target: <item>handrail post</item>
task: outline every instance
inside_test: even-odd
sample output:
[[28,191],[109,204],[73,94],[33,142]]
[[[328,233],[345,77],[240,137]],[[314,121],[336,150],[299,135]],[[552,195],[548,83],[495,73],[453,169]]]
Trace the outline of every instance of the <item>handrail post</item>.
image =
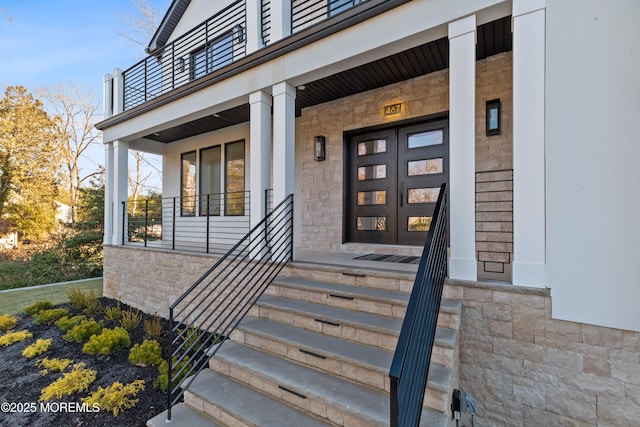
[[173,392],[172,383],[173,345],[174,313],[173,307],[168,308],[170,312],[169,321],[169,347],[168,370],[168,376],[167,399],[167,421],[171,421],[172,399],[172,390]]
[[206,194],[206,207],[207,205],[206,214],[206,253],[208,254],[210,251],[209,246],[210,248],[210,194]]
[[123,206],[122,223],[122,245],[125,245],[125,231],[127,228],[127,223],[126,219],[127,213],[127,208],[126,201],[121,202]]
[[294,206],[293,195],[289,195],[290,201],[290,211],[289,222],[290,226],[289,247],[289,256],[288,261],[293,261],[294,251],[294,237],[293,232],[294,232],[293,228],[294,216]]
[[175,250],[176,227],[176,197],[173,198],[172,219],[172,250]]
[[148,200],[149,199],[145,200],[145,212],[144,239],[144,247],[147,247],[148,237]]

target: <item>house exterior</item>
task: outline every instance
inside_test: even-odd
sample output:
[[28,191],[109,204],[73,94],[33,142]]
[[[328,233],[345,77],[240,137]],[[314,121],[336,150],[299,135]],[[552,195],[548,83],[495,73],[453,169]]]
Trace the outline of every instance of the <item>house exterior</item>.
[[[105,120],[99,124],[106,147],[105,295],[165,316],[167,307],[226,250],[290,193],[294,195],[294,260],[317,256],[377,254],[419,256],[441,182],[449,183],[449,247],[447,297],[462,301],[459,341],[459,387],[472,393],[479,405],[478,425],[633,425],[640,417],[640,228],[633,226],[640,211],[640,195],[632,184],[640,181],[640,53],[639,4],[631,0],[486,0],[470,2],[459,0],[246,0],[232,1],[174,0],[149,46],[149,57],[123,72],[120,68],[105,76]],[[130,148],[163,156],[163,203],[150,234],[133,242],[127,206],[127,153]]]

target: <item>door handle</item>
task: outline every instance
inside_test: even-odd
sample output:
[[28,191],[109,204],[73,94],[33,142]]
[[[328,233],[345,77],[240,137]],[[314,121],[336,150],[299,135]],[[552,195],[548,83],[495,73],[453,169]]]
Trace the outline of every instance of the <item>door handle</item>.
[[400,183],[400,194],[399,192],[400,200],[400,207],[403,207],[404,197],[404,183]]

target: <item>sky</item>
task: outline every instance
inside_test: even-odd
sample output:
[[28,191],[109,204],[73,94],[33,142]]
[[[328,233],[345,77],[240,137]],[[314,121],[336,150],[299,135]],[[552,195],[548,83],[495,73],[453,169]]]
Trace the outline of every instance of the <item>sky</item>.
[[[104,74],[112,72],[114,68],[127,69],[145,56],[143,47],[135,44],[117,33],[126,30],[122,19],[135,17],[135,9],[131,0],[0,0],[0,89],[3,94],[6,87],[22,85],[35,94],[39,88],[60,83],[73,83],[80,87],[86,87],[95,92],[102,105]],[[85,161],[85,169],[91,169],[91,164],[104,163],[104,150],[96,146]],[[150,4],[159,10],[158,21],[162,18],[171,0],[149,0]],[[96,121],[102,120],[102,106]]]

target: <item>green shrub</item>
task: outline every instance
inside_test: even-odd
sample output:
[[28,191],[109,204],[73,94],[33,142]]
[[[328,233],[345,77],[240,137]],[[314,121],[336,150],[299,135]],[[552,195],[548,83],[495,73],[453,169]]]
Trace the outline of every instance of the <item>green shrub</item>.
[[69,312],[66,308],[57,308],[53,309],[42,310],[33,316],[36,324],[51,324],[56,321],[63,317],[68,316]]
[[33,337],[32,333],[27,330],[23,330],[19,331],[13,332],[8,332],[4,335],[0,337],[0,346],[8,346],[18,342],[20,342]]
[[125,330],[130,331],[138,327],[142,319],[142,315],[141,315],[139,310],[135,311],[135,312],[131,309],[123,312],[120,320],[120,324]]
[[65,370],[73,361],[69,359],[62,359],[54,358],[50,359],[45,357],[44,359],[40,359],[36,361],[35,366],[41,368],[40,373],[41,375],[45,375],[50,372],[61,372]]
[[17,324],[18,319],[16,316],[5,314],[7,315],[1,315],[0,318],[0,331],[7,331],[14,328]]
[[137,344],[132,347],[128,359],[131,364],[139,366],[159,365],[163,361],[160,344],[154,340],[144,340],[142,344]]
[[24,310],[25,314],[31,316],[43,310],[50,309],[52,308],[52,303],[48,301],[38,301],[32,305],[25,308]]
[[32,358],[40,355],[47,351],[50,347],[52,343],[52,339],[51,338],[47,339],[37,339],[37,341],[24,349],[22,355],[27,358]]
[[86,368],[86,364],[82,362],[74,365],[71,371],[66,373],[48,386],[41,390],[41,394],[39,400],[40,402],[55,399],[59,399],[72,394],[85,391],[96,378],[96,371],[91,369]]
[[161,319],[156,313],[152,320],[144,320],[143,325],[146,337],[156,340],[160,338],[162,332],[162,328]]
[[92,290],[85,300],[85,307],[83,312],[88,315],[96,314],[102,311],[103,308],[99,300]]
[[82,315],[75,315],[77,316],[70,317],[66,316],[61,318],[55,322],[55,326],[61,330],[65,332],[80,324],[82,321],[86,320],[86,316]]
[[[159,374],[153,384],[154,388],[163,392],[167,391],[168,387],[168,364],[167,360],[163,360],[158,367]],[[184,367],[184,370],[180,373],[178,377],[174,379],[172,383],[173,387],[177,386],[186,376],[188,374],[190,367],[190,361],[188,357],[185,357],[180,363],[176,364],[176,357],[173,357],[173,367],[172,372],[174,375],[178,372]]]
[[124,329],[118,327],[113,329],[105,329],[98,335],[93,335],[83,347],[83,352],[90,354],[99,354],[108,355],[113,353],[118,350],[128,347],[131,344],[128,332]]
[[116,322],[120,320],[122,315],[122,310],[120,306],[120,305],[119,301],[116,306],[109,306],[104,309],[104,314],[106,319],[113,322]]
[[89,315],[98,313],[102,310],[102,306],[95,293],[93,290],[89,291],[88,293],[83,291],[79,288],[72,288],[67,290],[67,297],[69,298],[71,305],[78,309],[82,309],[85,313]]
[[126,385],[116,381],[110,386],[106,388],[99,387],[98,390],[92,393],[88,397],[80,399],[90,407],[98,405],[101,410],[110,410],[115,417],[122,411],[126,409],[135,407],[139,400],[135,396],[145,388],[144,380],[136,380]]
[[62,338],[66,341],[69,342],[83,343],[89,340],[93,336],[101,333],[103,327],[102,322],[98,323],[93,318],[88,320],[84,320],[79,324],[70,329]]

